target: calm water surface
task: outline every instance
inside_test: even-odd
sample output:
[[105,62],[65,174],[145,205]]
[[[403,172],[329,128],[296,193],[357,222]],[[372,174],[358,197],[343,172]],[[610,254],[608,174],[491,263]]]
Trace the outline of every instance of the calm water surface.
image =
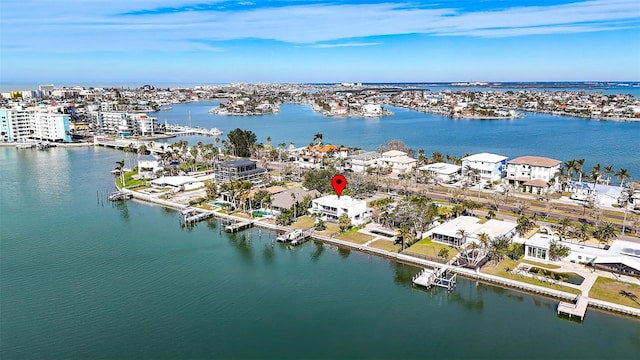
[[[434,152],[459,156],[466,153],[489,152],[500,154],[513,158],[525,155],[534,155],[550,157],[563,161],[584,158],[587,173],[597,162],[603,166],[613,165],[615,169],[626,168],[636,179],[640,178],[640,122],[619,122],[590,120],[530,113],[524,118],[508,120],[456,120],[432,114],[427,114],[396,107],[388,107],[396,115],[382,118],[329,118],[316,113],[307,105],[283,104],[280,114],[257,116],[223,116],[206,113],[218,103],[204,102],[172,105],[173,110],[153,113],[162,122],[185,124],[190,113],[192,126],[216,127],[227,133],[236,128],[251,130],[256,133],[259,142],[265,142],[270,135],[273,144],[294,142],[298,146],[306,146],[312,141],[315,133],[321,132],[325,142],[359,147],[373,151],[381,144],[390,139],[401,139],[413,149],[424,149],[428,157]],[[198,141],[213,142],[212,138],[192,137],[187,139],[191,144]],[[227,139],[224,134],[220,140]]]
[[230,236],[220,230],[216,222],[202,223],[188,232],[179,226],[177,212],[133,201],[117,205],[99,201],[97,193],[113,188],[110,172],[123,153],[105,148],[53,149],[47,151],[0,148],[0,277],[0,359],[53,358],[115,358],[120,359],[199,358],[526,358],[631,358],[640,353],[640,321],[590,309],[583,324],[555,316],[556,301],[463,280],[451,295],[439,290],[425,291],[411,287],[411,278],[419,269],[368,255],[310,242],[292,250],[273,241],[273,233],[254,229]]

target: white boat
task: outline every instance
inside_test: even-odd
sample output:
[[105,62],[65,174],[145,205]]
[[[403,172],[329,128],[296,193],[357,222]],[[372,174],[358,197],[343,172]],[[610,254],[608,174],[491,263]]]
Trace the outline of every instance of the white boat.
[[35,143],[31,143],[25,142],[23,143],[17,143],[16,146],[17,149],[28,149],[33,148],[37,145]]

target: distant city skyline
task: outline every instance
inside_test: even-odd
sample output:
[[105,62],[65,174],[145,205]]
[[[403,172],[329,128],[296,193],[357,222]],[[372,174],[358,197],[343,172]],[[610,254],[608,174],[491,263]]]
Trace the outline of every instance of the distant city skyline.
[[636,0],[533,0],[511,1],[489,0],[481,2],[468,0],[414,1],[344,1],[331,2],[295,0],[279,1],[194,1],[172,0],[138,1],[90,1],[66,0],[53,3],[42,1],[0,3],[0,46],[2,57],[0,64],[0,81],[4,83],[138,83],[318,82],[466,82],[555,81],[640,81],[640,3]]

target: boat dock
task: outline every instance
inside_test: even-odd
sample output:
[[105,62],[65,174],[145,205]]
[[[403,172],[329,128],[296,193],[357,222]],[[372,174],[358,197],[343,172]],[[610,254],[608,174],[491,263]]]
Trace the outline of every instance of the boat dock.
[[225,231],[230,232],[236,232],[242,230],[251,226],[253,222],[246,220],[248,221],[238,221],[225,226]]
[[131,199],[133,197],[131,193],[119,191],[117,191],[108,195],[108,200],[111,201],[119,201]]
[[277,241],[282,242],[289,242],[293,245],[297,245],[302,243],[310,237],[313,231],[312,228],[304,229],[296,229],[289,231],[282,235],[277,237]]
[[199,127],[195,127],[176,125],[165,125],[165,135],[180,136],[200,135],[205,136],[219,136],[223,134],[223,132],[216,128],[208,129]]
[[442,287],[450,291],[455,287],[456,283],[456,273],[450,270],[448,266],[441,266],[443,267],[432,269],[424,269],[419,273],[414,276],[412,280],[413,284],[425,287],[428,289],[434,286]]
[[558,315],[562,314],[571,317],[575,316],[580,318],[580,320],[583,320],[586,312],[589,301],[588,297],[582,296],[578,296],[575,304],[566,302],[561,302],[558,304],[557,311]]

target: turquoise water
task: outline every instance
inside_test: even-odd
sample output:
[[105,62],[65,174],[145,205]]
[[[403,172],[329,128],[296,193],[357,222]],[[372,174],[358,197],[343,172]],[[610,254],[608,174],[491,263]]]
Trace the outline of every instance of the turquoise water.
[[[602,121],[529,113],[525,118],[506,120],[455,120],[432,114],[427,114],[394,107],[388,107],[396,115],[382,118],[328,118],[313,112],[309,106],[294,104],[283,104],[280,114],[256,116],[223,116],[206,113],[218,103],[197,102],[173,105],[173,110],[155,113],[161,122],[185,124],[190,111],[193,126],[216,127],[227,133],[235,127],[255,131],[259,142],[265,142],[270,135],[273,144],[294,142],[298,146],[305,146],[312,141],[315,133],[322,132],[324,141],[340,145],[356,146],[373,151],[386,140],[401,139],[414,149],[424,149],[428,157],[433,152],[460,156],[466,153],[491,152],[504,155],[512,158],[525,155],[535,155],[555,158],[562,161],[584,158],[587,172],[594,164],[613,165],[614,169],[626,168],[636,179],[640,178],[640,148],[637,143],[640,132],[640,122],[622,122]],[[191,144],[198,141],[213,142],[213,138],[193,137],[187,139]],[[227,139],[225,134],[220,140]]]
[[0,359],[114,358],[119,359],[203,358],[415,358],[632,358],[640,352],[640,321],[589,309],[583,324],[555,316],[555,301],[461,279],[453,293],[438,290],[426,291],[412,287],[411,278],[419,269],[376,257],[313,242],[291,249],[275,241],[275,234],[257,229],[227,235],[216,221],[182,229],[177,211],[137,202],[112,204],[100,199],[113,185],[112,169],[123,153],[105,148],[53,149],[46,151],[0,148],[0,329]]

